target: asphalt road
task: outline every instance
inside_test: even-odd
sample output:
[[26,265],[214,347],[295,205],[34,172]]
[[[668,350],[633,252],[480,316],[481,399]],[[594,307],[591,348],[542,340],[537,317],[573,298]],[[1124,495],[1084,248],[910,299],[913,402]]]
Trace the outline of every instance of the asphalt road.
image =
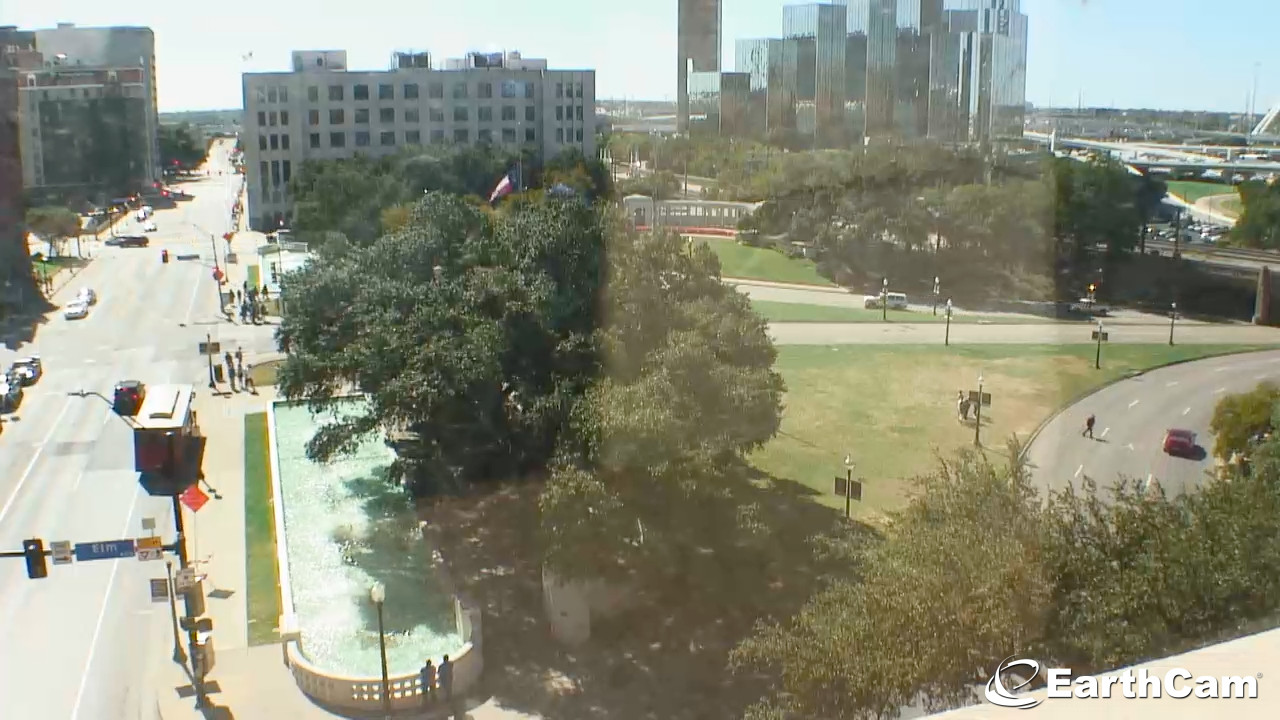
[[[1103,488],[1109,488],[1122,476],[1143,481],[1150,475],[1170,494],[1177,494],[1205,483],[1213,466],[1212,453],[1214,439],[1209,429],[1214,406],[1224,394],[1243,392],[1266,380],[1280,382],[1280,350],[1214,358],[1166,367],[1108,386],[1060,414],[1044,427],[1026,454],[1039,487],[1060,491],[1088,476]],[[1163,434],[1168,428],[1192,429],[1205,453],[1201,460],[1172,457],[1162,451]],[[1087,415],[1096,415],[1095,440],[1081,435]]]
[[[20,551],[23,538],[88,542],[140,536],[142,517],[153,517],[169,541],[173,538],[170,502],[141,492],[133,467],[131,430],[111,412],[107,398],[118,379],[140,379],[147,383],[192,382],[202,390],[207,381],[206,362],[196,354],[196,344],[210,331],[216,339],[235,326],[219,321],[208,238],[194,231],[195,224],[220,235],[228,229],[230,200],[239,178],[228,173],[183,185],[196,198],[156,212],[150,248],[92,247],[93,261],[53,299],[65,305],[80,287],[93,287],[100,299],[85,320],[69,321],[53,310],[31,344],[18,348],[0,346],[0,361],[5,367],[16,358],[38,352],[44,361],[45,375],[28,392],[19,412],[5,417],[0,452],[0,548]],[[146,693],[154,662],[167,661],[171,650],[168,605],[151,603],[147,579],[166,575],[162,562],[143,563],[131,558],[50,566],[49,578],[29,581],[21,558],[0,562],[0,713],[5,720],[119,720],[152,717],[155,699]],[[203,258],[160,264],[160,247],[174,254],[204,252]],[[225,166],[225,145],[215,152]],[[120,233],[138,232],[136,227],[123,226]]]
[[[943,344],[946,331],[944,323],[770,323],[769,330],[774,342],[781,345],[895,344]],[[1094,326],[1086,323],[1030,324],[995,324],[951,323],[949,340],[954,344],[1090,344]],[[1187,322],[1178,324],[1175,330],[1175,342],[1187,344],[1255,344],[1280,343],[1280,329],[1242,324],[1220,325]],[[1104,326],[1109,342],[1132,344],[1167,344],[1169,337],[1168,324],[1129,324],[1111,323]]]

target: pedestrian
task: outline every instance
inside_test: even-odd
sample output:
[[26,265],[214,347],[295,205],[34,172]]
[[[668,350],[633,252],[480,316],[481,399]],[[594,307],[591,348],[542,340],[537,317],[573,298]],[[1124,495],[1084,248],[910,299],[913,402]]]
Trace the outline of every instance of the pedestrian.
[[963,391],[958,391],[957,396],[957,410],[959,419],[963,420],[967,419],[968,411],[968,404],[965,399]]
[[235,365],[228,363],[227,367],[230,386],[233,392],[239,392],[237,384],[237,377]]
[[242,346],[238,346],[234,356],[238,366],[243,366],[243,355]]
[[248,284],[246,279],[242,284],[242,291],[247,293],[248,291]]
[[1082,436],[1086,436],[1094,440],[1094,428],[1096,421],[1096,417],[1092,414],[1086,419],[1085,428],[1082,433]]
[[251,364],[246,367],[242,367],[240,371],[242,385],[252,394],[256,395],[256,385],[252,378],[252,372],[253,366]]
[[445,702],[450,702],[452,698],[453,663],[450,660],[448,655],[444,655],[438,669],[439,679],[439,689]]
[[261,290],[261,295],[264,300],[269,298],[269,290],[268,285],[264,284]]
[[435,689],[437,672],[432,660],[428,658],[425,663],[420,672],[423,702],[424,705],[431,703],[435,698]]

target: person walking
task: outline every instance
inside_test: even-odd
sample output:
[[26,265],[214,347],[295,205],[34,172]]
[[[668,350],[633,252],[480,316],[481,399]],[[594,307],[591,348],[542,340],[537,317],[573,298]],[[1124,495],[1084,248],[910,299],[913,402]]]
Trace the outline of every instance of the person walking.
[[1082,432],[1082,436],[1086,436],[1091,439],[1094,439],[1094,430],[1096,419],[1094,415],[1090,414],[1086,420],[1084,429]]
[[968,413],[968,404],[965,398],[963,391],[958,391],[957,396],[957,411],[959,419],[963,420],[967,419]]
[[437,671],[431,659],[428,658],[421,669],[420,674],[422,692],[423,704],[427,705],[433,702],[436,696],[435,693]]
[[242,367],[240,371],[242,384],[251,394],[256,395],[256,385],[252,377],[252,371],[253,367],[252,364]]
[[236,382],[237,376],[236,367],[229,362],[227,367],[229,380],[232,391],[238,393],[239,389]]
[[453,664],[450,660],[448,655],[444,655],[438,669],[439,681],[439,690],[445,703],[452,701]]
[[242,346],[237,346],[234,356],[237,364],[237,366],[243,366],[243,353]]

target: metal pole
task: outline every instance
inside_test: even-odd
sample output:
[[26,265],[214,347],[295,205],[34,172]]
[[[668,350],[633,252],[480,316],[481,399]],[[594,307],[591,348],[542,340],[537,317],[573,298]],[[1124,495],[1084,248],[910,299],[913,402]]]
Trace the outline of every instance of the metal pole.
[[1172,303],[1171,307],[1170,320],[1169,343],[1170,347],[1174,345],[1174,328],[1176,317],[1176,303]]
[[847,468],[846,502],[845,503],[845,515],[846,519],[850,519],[851,509],[851,498],[852,476],[852,468]]
[[187,661],[187,657],[182,647],[179,626],[176,599],[176,585],[174,581],[172,567],[172,560],[166,560],[166,566],[170,596],[170,603],[174,647],[173,652],[173,662],[184,665]]
[[978,389],[978,396],[976,404],[976,415],[974,441],[974,445],[980,447],[981,414],[983,390],[983,383],[980,377]]
[[383,614],[383,602],[376,603],[378,623],[379,641],[381,662],[382,684],[382,696],[384,713],[389,715],[391,711],[391,702],[389,684],[389,678],[384,629]]
[[1095,362],[1095,369],[1100,369],[1100,358],[1102,338],[1102,333],[1103,331],[1101,322],[1097,327],[1097,336]]
[[[206,333],[206,355],[208,363],[209,385],[209,389],[216,389],[216,381],[213,360],[211,334]],[[175,511],[180,516],[180,509],[175,505]]]
[[[193,687],[196,694],[196,708],[206,708],[207,702],[203,680],[203,669],[202,664],[199,660],[198,647],[198,634],[193,624],[188,630],[188,650]],[[172,499],[175,526],[177,537],[175,542],[179,558],[180,567],[185,568],[189,566],[181,502],[178,496],[174,495]],[[190,592],[184,593],[185,614],[187,618],[194,619],[196,616],[193,610]]]
[[883,279],[881,296],[882,314],[882,322],[887,322],[887,305],[888,283],[887,277]]
[[951,299],[948,299],[946,306],[946,331],[944,345],[949,346],[949,332],[952,314],[952,304]]

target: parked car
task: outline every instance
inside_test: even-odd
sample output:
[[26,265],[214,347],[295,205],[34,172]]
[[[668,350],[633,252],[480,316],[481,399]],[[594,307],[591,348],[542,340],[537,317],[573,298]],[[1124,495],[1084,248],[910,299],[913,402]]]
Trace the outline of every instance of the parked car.
[[[908,298],[904,293],[894,292],[890,292],[886,294],[888,308],[898,310],[908,310]],[[881,309],[881,299],[880,295],[866,295],[864,298],[864,309]]]
[[83,319],[88,316],[89,308],[87,303],[77,300],[68,305],[64,310],[64,317],[69,320]]
[[12,412],[18,409],[22,401],[24,394],[22,383],[14,376],[7,374],[0,381],[0,412]]
[[143,224],[143,232],[152,233],[157,231],[156,223],[149,221]]
[[145,397],[146,390],[144,385],[141,381],[131,380],[125,380],[117,383],[113,389],[113,411],[122,416],[133,416],[137,414]]
[[144,236],[132,235],[134,236],[118,236],[114,244],[120,247],[147,247],[149,244],[149,239]]
[[1197,453],[1196,434],[1189,430],[1183,429],[1168,429],[1163,440],[1163,451],[1169,455],[1183,457],[1194,457]]
[[86,287],[79,291],[76,297],[76,302],[83,302],[83,303],[91,306],[97,304],[98,298],[95,291],[90,288]]
[[22,384],[27,386],[35,384],[42,377],[42,363],[38,355],[17,360],[10,368],[10,374],[15,376],[20,380]]

